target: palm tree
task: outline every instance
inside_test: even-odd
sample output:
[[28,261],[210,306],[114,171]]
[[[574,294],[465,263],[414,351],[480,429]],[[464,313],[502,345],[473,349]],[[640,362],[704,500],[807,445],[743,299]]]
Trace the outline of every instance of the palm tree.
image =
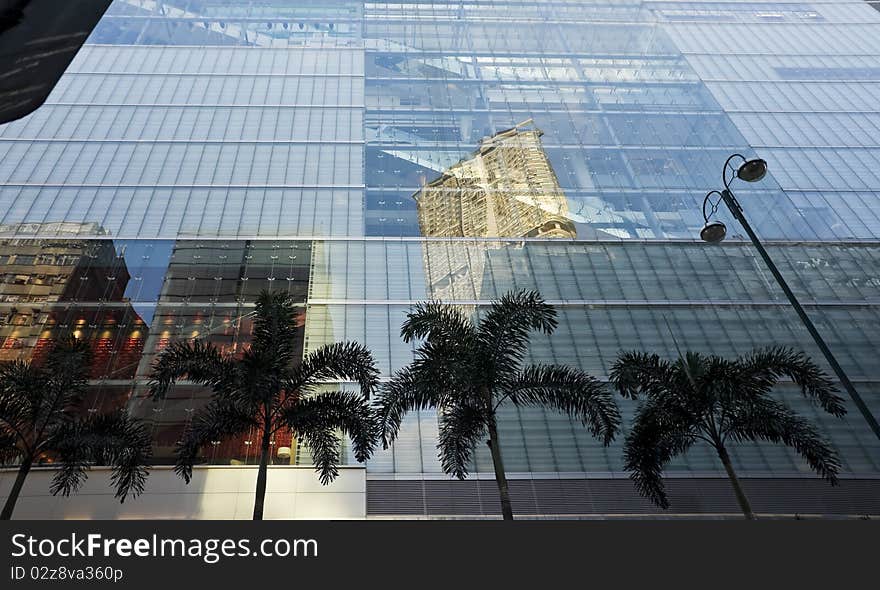
[[837,395],[831,381],[805,354],[781,347],[769,347],[732,360],[690,352],[673,363],[652,354],[633,352],[621,353],[610,374],[611,382],[622,396],[634,399],[644,396],[625,441],[624,459],[639,492],[664,509],[669,506],[662,478],[664,465],[699,441],[705,442],[714,449],[725,469],[746,519],[755,519],[754,514],[735,472],[727,448],[728,444],[746,441],[767,441],[793,447],[817,474],[836,486],[840,464],[835,451],[810,422],[771,397],[772,389],[782,377],[787,377],[800,387],[805,396],[824,410],[839,418],[846,413],[842,398]]
[[122,503],[129,495],[136,496],[143,492],[151,455],[151,437],[142,423],[132,418],[123,410],[103,414],[93,413],[83,416],[80,403],[87,386],[91,350],[84,341],[71,338],[57,342],[42,364],[25,361],[14,361],[0,365],[0,463],[19,459],[19,469],[0,517],[3,521],[10,519],[25,481],[35,461],[46,455],[51,456],[59,467],[55,473],[50,489],[53,495],[61,494],[67,496],[77,491],[85,480],[91,465],[102,464],[112,466],[111,484],[117,489],[115,495]]
[[557,325],[555,310],[537,292],[518,291],[509,293],[494,302],[476,326],[456,307],[436,302],[418,304],[402,326],[401,335],[406,342],[424,338],[411,365],[397,372],[381,392],[378,404],[383,443],[386,448],[396,438],[405,412],[436,407],[440,416],[439,452],[443,471],[459,479],[466,478],[474,445],[487,434],[504,519],[511,520],[513,515],[497,427],[497,409],[506,402],[519,407],[542,406],[563,412],[579,420],[607,445],[613,439],[620,425],[619,411],[612,397],[598,380],[576,368],[558,365],[521,365],[526,352],[531,330],[551,334]]
[[[194,383],[212,388],[212,399],[193,419],[177,447],[176,471],[188,484],[202,447],[210,442],[237,436],[255,427],[261,432],[260,456],[253,519],[262,520],[272,436],[282,429],[287,429],[311,451],[321,482],[327,486],[338,474],[340,451],[336,429],[352,438],[355,457],[360,463],[368,459],[376,443],[377,435],[368,398],[378,382],[378,373],[369,350],[357,343],[336,343],[318,349],[300,361],[296,353],[295,338],[297,328],[293,304],[286,293],[263,291],[257,298],[251,345],[239,359],[226,356],[214,345],[197,340],[176,342],[163,351],[154,363],[150,384],[151,397],[162,398],[176,381],[185,378]],[[321,383],[335,380],[354,381],[359,384],[360,394],[342,391],[315,393]]]

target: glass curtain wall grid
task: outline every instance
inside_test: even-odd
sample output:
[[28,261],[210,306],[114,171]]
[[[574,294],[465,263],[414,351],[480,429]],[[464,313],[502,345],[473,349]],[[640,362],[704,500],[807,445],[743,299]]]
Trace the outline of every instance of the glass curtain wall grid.
[[[368,344],[386,378],[413,357],[397,332],[412,303],[437,297],[477,314],[491,299],[513,288],[537,289],[560,309],[560,328],[552,338],[535,337],[529,359],[577,365],[605,379],[618,350],[636,348],[673,357],[676,343],[689,349],[732,356],[769,343],[801,347],[821,363],[821,356],[734,220],[719,209],[731,239],[718,247],[699,243],[702,196],[719,184],[720,165],[734,151],[767,159],[771,175],[737,194],[755,228],[875,414],[880,411],[880,14],[865,2],[532,1],[498,0],[400,2],[257,0],[115,0],[42,109],[0,128],[0,357],[40,359],[56,337],[72,332],[91,341],[95,352],[89,408],[129,407],[153,424],[159,461],[171,461],[173,445],[207,393],[184,383],[160,404],[143,397],[151,360],[174,339],[204,338],[235,354],[247,346],[254,298],[261,288],[288,290],[298,304],[303,352],[346,338]],[[620,443],[605,448],[568,420],[548,412],[509,410],[501,422],[505,460],[514,477],[595,477],[622,472]],[[436,454],[437,418],[431,411],[407,418],[397,443],[368,462],[369,478],[442,478]],[[880,477],[880,445],[853,409],[844,421],[821,415],[786,384],[778,394],[820,425],[840,450],[848,476]],[[743,474],[789,478],[810,471],[782,446],[737,445],[734,460]],[[254,463],[251,436],[203,450],[207,464]],[[722,468],[708,452],[694,451],[671,466],[670,473],[719,474]],[[474,472],[491,473],[489,457],[479,448]],[[310,463],[308,454],[296,451],[277,462]],[[274,443],[297,449],[289,436]]]

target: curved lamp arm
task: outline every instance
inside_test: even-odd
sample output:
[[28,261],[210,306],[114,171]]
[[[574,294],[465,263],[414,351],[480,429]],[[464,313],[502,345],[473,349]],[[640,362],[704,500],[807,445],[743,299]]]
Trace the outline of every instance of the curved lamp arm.
[[[703,201],[702,210],[704,218],[704,222],[708,222],[709,218],[713,213],[717,211],[718,204],[723,200],[723,196],[721,192],[717,190],[713,190],[706,194]],[[713,203],[711,212],[707,215],[706,208],[707,204],[711,202],[710,199],[714,195],[719,195],[719,200]]]
[[[737,175],[737,169],[733,168],[730,164],[734,159],[739,158],[744,163],[748,161],[742,154],[736,153],[729,157],[726,161],[724,165],[723,171],[722,178],[725,188],[730,189],[730,184]],[[728,170],[733,170],[732,177],[728,179]]]

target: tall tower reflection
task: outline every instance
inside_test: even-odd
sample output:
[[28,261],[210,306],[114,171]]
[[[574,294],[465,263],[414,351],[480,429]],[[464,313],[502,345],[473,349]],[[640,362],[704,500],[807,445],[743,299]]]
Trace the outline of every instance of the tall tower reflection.
[[[541,142],[542,131],[529,119],[483,140],[472,156],[453,165],[438,178],[428,183],[413,196],[416,201],[421,234],[426,237],[453,238],[575,238],[577,234],[569,212],[568,202]],[[479,243],[451,240],[427,242],[423,248],[430,297],[445,300],[480,299],[487,250],[500,248],[502,244],[491,242]]]
[[[135,375],[149,327],[133,306],[126,292],[131,278],[124,256],[124,248],[110,239],[76,239],[79,232],[106,233],[98,224],[63,222],[56,223],[0,225],[0,312],[0,361],[25,360],[42,363],[59,338],[72,335],[88,342],[92,350],[90,378],[104,382],[118,382],[116,388],[92,387],[83,402],[83,408],[115,409],[128,400],[130,381]],[[53,238],[36,236],[62,236]]]

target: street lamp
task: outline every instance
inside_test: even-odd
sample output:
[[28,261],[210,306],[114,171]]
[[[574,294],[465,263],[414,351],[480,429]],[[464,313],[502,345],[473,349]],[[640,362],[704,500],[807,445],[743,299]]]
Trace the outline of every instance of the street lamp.
[[[745,217],[742,209],[729,186],[735,178],[750,182],[760,181],[767,173],[767,162],[761,159],[748,160],[740,154],[733,154],[725,163],[722,176],[725,189],[721,191],[712,190],[705,197],[703,203],[704,226],[700,233],[701,239],[710,243],[719,243],[726,237],[726,227],[722,222],[709,220],[723,201],[747,234],[818,347],[877,438],[880,439],[880,425],[867,406],[819,333],[765,249]],[[738,158],[743,163],[737,168],[733,168],[731,163]],[[713,202],[712,197],[716,195],[721,198]],[[707,204],[711,206],[707,214]]]

